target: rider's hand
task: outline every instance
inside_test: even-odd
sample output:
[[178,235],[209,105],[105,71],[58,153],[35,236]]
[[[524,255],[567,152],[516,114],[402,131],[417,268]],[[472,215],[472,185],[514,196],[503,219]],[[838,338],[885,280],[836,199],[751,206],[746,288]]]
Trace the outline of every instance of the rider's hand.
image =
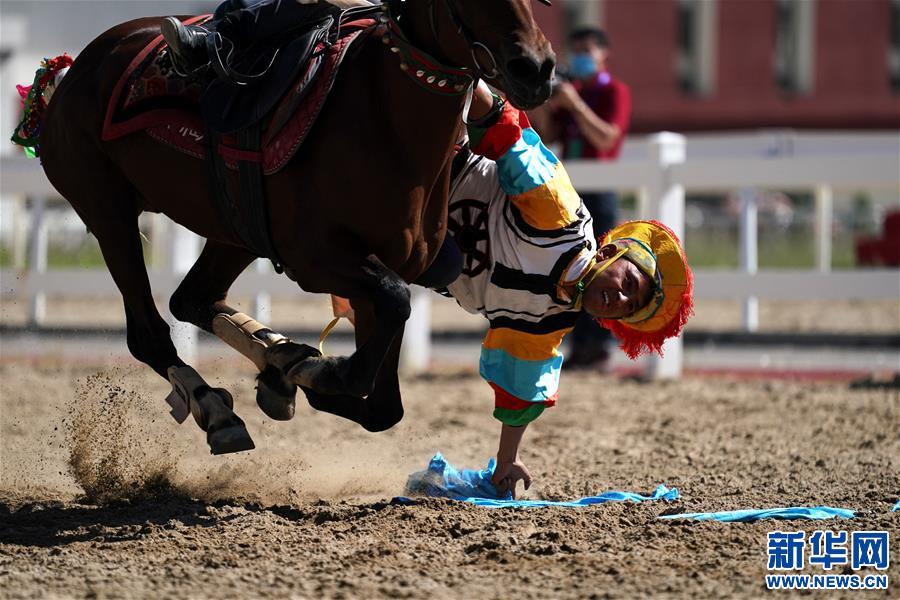
[[516,496],[516,488],[518,481],[523,481],[525,491],[530,488],[532,481],[529,471],[521,460],[506,462],[498,462],[492,477],[492,483],[500,494],[504,495],[510,490],[514,499]]
[[470,109],[468,115],[469,122],[479,120],[485,117],[491,110],[494,104],[494,96],[487,84],[479,80],[478,84],[475,88]]

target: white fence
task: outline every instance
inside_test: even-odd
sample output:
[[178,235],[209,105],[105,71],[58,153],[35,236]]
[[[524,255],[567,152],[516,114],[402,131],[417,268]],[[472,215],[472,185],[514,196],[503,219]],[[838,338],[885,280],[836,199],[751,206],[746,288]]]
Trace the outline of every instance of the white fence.
[[[668,224],[679,236],[684,237],[685,188],[694,191],[740,190],[742,209],[740,219],[740,270],[695,270],[695,294],[697,298],[743,299],[745,328],[753,332],[757,326],[757,299],[847,299],[900,298],[900,269],[859,269],[831,272],[832,190],[838,188],[900,191],[900,146],[882,135],[879,144],[840,152],[839,144],[828,154],[791,156],[787,155],[687,158],[687,143],[684,135],[663,133],[646,138],[643,156],[635,155],[633,143],[627,159],[613,164],[579,161],[566,163],[569,174],[579,191],[610,190],[637,190],[639,218],[656,218]],[[26,271],[8,270],[1,271],[2,295],[28,299],[30,324],[39,328],[44,318],[44,300],[48,294],[64,294],[102,296],[119,294],[106,270],[47,270],[47,234],[43,216],[46,198],[56,195],[36,162],[18,157],[2,159],[0,194],[33,198]],[[756,188],[786,190],[815,190],[816,207],[816,268],[812,270],[757,270]],[[167,298],[199,252],[199,239],[179,226],[160,227],[161,234],[167,236],[168,259],[163,267],[151,269],[151,280],[155,293]],[[296,296],[300,291],[292,281],[275,275],[260,261],[240,277],[232,290],[235,294],[255,297],[255,312],[265,322],[272,297]],[[418,370],[428,365],[430,337],[428,292],[415,292],[413,316],[407,328],[403,361],[407,370]],[[665,358],[648,361],[648,376],[654,378],[679,377],[682,364],[681,340],[671,340],[666,347]],[[190,356],[195,339],[191,327],[174,331],[180,350]]]

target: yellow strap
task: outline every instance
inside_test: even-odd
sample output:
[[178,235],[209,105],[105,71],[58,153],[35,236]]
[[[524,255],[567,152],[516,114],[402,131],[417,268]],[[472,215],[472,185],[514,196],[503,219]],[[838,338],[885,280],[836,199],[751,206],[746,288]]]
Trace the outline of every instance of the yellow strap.
[[342,317],[336,317],[324,328],[319,337],[319,343],[318,347],[320,354],[324,355],[324,344],[325,340],[334,328],[338,323]]
[[576,284],[576,289],[581,288],[575,303],[576,309],[580,310],[582,305],[583,298],[583,294],[597,277],[623,255],[627,253],[629,249],[627,247],[619,250],[614,256],[602,263],[596,262],[588,268],[585,274]]

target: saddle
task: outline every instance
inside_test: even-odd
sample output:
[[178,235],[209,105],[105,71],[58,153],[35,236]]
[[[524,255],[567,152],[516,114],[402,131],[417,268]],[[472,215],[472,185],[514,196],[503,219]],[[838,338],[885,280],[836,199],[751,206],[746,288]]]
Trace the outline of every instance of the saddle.
[[298,22],[283,24],[276,31],[261,39],[253,40],[234,57],[235,50],[220,36],[210,35],[207,40],[213,68],[219,77],[210,83],[201,100],[201,114],[208,127],[219,133],[227,134],[249,127],[261,121],[287,92],[301,73],[310,66],[314,67],[306,79],[307,85],[317,78],[321,62],[312,60],[314,51],[323,42],[328,45],[334,42],[338,32],[336,25],[342,12],[338,7],[323,2],[302,6],[304,18]]
[[[321,110],[344,59],[383,22],[378,4],[344,10],[309,10],[310,19],[278,25],[276,33],[254,41],[227,62],[231,73],[260,75],[243,82],[219,78],[211,82],[178,76],[162,36],[155,38],[133,59],[114,89],[105,116],[102,140],[112,140],[140,131],[181,152],[206,161],[210,184],[223,221],[255,255],[270,259],[280,273],[281,263],[271,239],[267,204],[264,194],[264,177],[283,168],[301,146]],[[230,193],[226,186],[228,170],[238,170],[239,193]],[[210,14],[188,19],[185,24],[204,24],[211,19]]]

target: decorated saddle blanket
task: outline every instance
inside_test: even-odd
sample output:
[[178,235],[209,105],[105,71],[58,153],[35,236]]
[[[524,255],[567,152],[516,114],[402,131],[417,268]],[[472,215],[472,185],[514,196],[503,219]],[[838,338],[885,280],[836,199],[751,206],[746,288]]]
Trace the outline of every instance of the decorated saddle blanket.
[[[113,140],[142,130],[158,141],[195,158],[205,158],[208,147],[200,107],[201,99],[206,88],[205,82],[180,76],[175,72],[167,45],[161,35],[155,38],[135,57],[121,76],[111,96],[105,115],[102,136],[103,141]],[[313,52],[312,58],[262,122],[262,151],[253,153],[238,148],[236,136],[225,135],[217,148],[229,168],[236,169],[238,161],[261,162],[264,174],[276,173],[291,159],[306,137],[325,103],[341,64],[351,48],[373,31],[377,23],[373,18],[342,23],[337,40],[319,42]],[[202,24],[211,19],[210,14],[187,19],[184,24]]]

